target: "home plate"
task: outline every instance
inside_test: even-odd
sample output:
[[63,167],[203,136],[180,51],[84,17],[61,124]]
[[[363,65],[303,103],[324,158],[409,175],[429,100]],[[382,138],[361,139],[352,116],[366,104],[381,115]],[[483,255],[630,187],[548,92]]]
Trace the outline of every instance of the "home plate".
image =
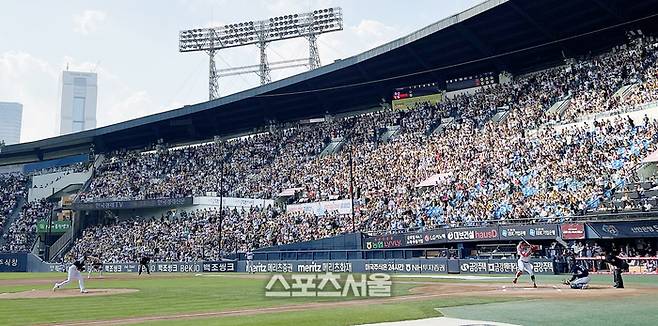
[[365,324],[359,326],[431,326],[470,326],[474,325],[483,326],[518,326],[518,325],[503,323],[486,321],[470,320],[461,319],[444,317],[439,317],[435,318],[431,318],[425,319],[404,321],[394,322],[390,322],[371,324]]

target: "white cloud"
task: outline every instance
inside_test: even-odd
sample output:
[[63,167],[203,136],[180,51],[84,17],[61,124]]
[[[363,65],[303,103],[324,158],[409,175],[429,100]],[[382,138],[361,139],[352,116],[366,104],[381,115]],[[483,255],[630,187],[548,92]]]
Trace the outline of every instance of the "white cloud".
[[287,14],[304,12],[309,11],[316,9],[320,9],[327,8],[335,6],[334,3],[336,1],[328,0],[313,0],[315,1],[307,0],[270,0],[266,2],[266,9],[273,15],[280,15]]
[[366,20],[361,21],[357,26],[350,27],[347,32],[356,35],[357,39],[366,43],[361,43],[364,48],[371,48],[383,44],[400,36],[397,28],[385,24],[375,20]]
[[105,101],[110,105],[104,105],[102,110],[99,109],[97,113],[102,121],[99,125],[108,125],[156,113],[161,111],[155,104],[147,92],[143,90],[132,91],[132,90],[125,89],[119,92],[122,94],[114,100]]
[[99,24],[103,22],[106,18],[106,13],[101,11],[95,10],[85,10],[82,14],[78,14],[73,16],[74,26],[74,31],[81,34],[86,35],[90,34],[97,30]]
[[56,133],[56,112],[58,97],[57,87],[59,74],[56,68],[44,60],[24,52],[15,52],[11,51],[0,54],[0,100],[7,101],[15,101],[23,104],[23,119],[21,141],[25,142],[52,136]]
[[0,54],[0,101],[15,101],[23,104],[23,120],[21,136],[21,141],[26,142],[56,136],[59,122],[57,118],[60,108],[61,72],[68,63],[71,71],[95,71],[98,75],[97,123],[99,127],[163,111],[174,107],[160,107],[145,90],[135,89],[126,83],[117,75],[96,63],[79,61],[71,57],[63,57],[59,63],[52,63],[28,53],[11,51]]

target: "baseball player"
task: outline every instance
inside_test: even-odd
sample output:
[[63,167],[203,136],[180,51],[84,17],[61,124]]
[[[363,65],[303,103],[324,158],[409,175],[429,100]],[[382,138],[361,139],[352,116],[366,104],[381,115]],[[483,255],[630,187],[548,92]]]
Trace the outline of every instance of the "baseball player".
[[52,290],[54,291],[58,289],[72,281],[77,279],[79,284],[80,292],[83,293],[87,293],[87,291],[84,284],[84,280],[81,273],[85,269],[83,263],[79,261],[75,261],[68,269],[67,280],[60,282],[55,284]]
[[538,247],[531,245],[525,241],[521,241],[517,246],[517,253],[519,257],[518,262],[518,270],[512,282],[515,284],[517,283],[518,279],[523,273],[525,271],[529,274],[533,283],[533,287],[537,288],[535,277],[532,264],[530,261],[531,256],[533,252]]
[[86,257],[86,261],[87,259],[91,265],[88,272],[88,279],[90,278],[93,271],[98,271],[100,275],[101,279],[102,278],[103,268],[103,263],[101,259],[99,254],[99,256],[90,256]]
[[138,270],[138,275],[141,275],[142,273],[143,267],[145,267],[147,274],[150,275],[150,270],[149,266],[150,260],[152,258],[150,258],[147,253],[143,254],[141,258],[140,258]]
[[589,272],[587,268],[581,265],[577,264],[574,257],[572,257],[573,262],[572,263],[572,278],[569,280],[565,280],[564,284],[569,285],[573,289],[586,289],[590,286],[588,285],[591,280],[589,276]]
[[246,253],[245,255],[246,257],[246,271],[249,273],[255,273],[255,270],[253,270],[253,253],[250,248]]

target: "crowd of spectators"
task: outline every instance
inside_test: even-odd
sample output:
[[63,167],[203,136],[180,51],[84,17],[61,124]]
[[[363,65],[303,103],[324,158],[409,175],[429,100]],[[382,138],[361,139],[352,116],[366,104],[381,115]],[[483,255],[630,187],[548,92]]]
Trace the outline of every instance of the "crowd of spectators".
[[[141,255],[150,255],[157,261],[183,261],[216,260],[230,253],[243,252],[256,248],[324,238],[349,231],[349,217],[333,213],[322,216],[299,213],[283,213],[272,207],[254,208],[226,208],[221,222],[218,208],[207,208],[190,211],[182,211],[157,218],[136,218],[87,228],[77,240],[65,259],[80,259],[85,256],[102,257],[105,262],[116,262],[137,261]],[[220,245],[220,223],[222,232]]]
[[617,48],[609,53],[584,60],[570,66],[572,77],[575,82],[571,84],[572,103],[567,113],[567,119],[573,120],[580,115],[615,110],[628,103],[613,94],[623,86],[638,84],[642,84],[645,77],[645,73],[655,67],[656,57],[656,44],[651,42],[646,38],[638,38],[625,45]]
[[[658,122],[647,117],[638,122],[621,116],[603,121],[593,121],[567,128],[552,126],[557,121],[568,122],[580,116],[656,100],[656,46],[643,37],[603,55],[571,60],[565,65],[518,77],[509,82],[446,98],[436,105],[424,103],[408,111],[385,110],[309,124],[274,126],[260,133],[220,142],[172,149],[160,148],[148,152],[128,151],[114,153],[98,170],[82,200],[137,199],[195,196],[217,191],[221,183],[226,197],[273,198],[284,189],[301,188],[301,197],[308,201],[349,198],[351,174],[358,206],[356,221],[357,230],[395,232],[410,229],[465,225],[473,226],[491,222],[530,221],[557,222],[598,209],[620,188],[635,180],[634,168],[645,156],[658,148]],[[217,211],[190,212],[162,222],[127,222],[87,230],[73,253],[83,253],[85,240],[92,243],[90,251],[108,252],[123,246],[132,257],[147,242],[163,260],[185,260],[217,256],[212,241],[218,238]],[[334,213],[322,216],[278,212],[272,209],[242,211],[233,210],[226,214],[223,228],[224,248],[243,249],[319,238],[350,231],[351,219]],[[547,114],[547,109],[557,101],[568,97],[572,101],[563,116]],[[330,155],[318,155],[325,146],[336,139],[343,139],[343,149]],[[388,142],[381,141],[381,135],[391,126],[400,126],[399,133]],[[416,187],[420,182],[439,173],[445,177],[431,187]],[[612,95],[624,85],[634,85],[628,95],[617,98]],[[431,132],[447,118],[455,119],[440,132]],[[491,116],[506,110],[505,120],[493,121]]]
[[9,174],[0,174],[0,232],[2,231],[7,219],[12,215],[20,198],[26,197],[26,178],[22,174],[13,173]]
[[45,199],[25,203],[22,207],[18,217],[9,227],[8,232],[3,235],[5,243],[0,251],[29,251],[31,250],[37,235],[37,221],[41,219],[46,219],[52,212],[53,204]]

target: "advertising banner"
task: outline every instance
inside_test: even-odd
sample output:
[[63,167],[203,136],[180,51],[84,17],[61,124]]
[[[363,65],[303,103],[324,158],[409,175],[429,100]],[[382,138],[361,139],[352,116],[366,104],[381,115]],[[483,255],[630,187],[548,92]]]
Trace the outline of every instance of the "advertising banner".
[[328,272],[339,273],[411,273],[415,274],[428,273],[436,274],[447,273],[447,259],[436,258],[438,259],[384,259],[362,260],[324,261],[254,261],[248,268],[243,261],[239,266],[239,271],[243,271],[257,273],[324,273]]
[[[443,258],[429,259],[384,259],[362,260],[332,261],[254,261],[251,265],[251,269],[246,272],[263,273],[315,273],[334,272],[377,273],[444,274],[448,273],[448,259]],[[493,259],[455,259],[459,265],[459,273],[468,274],[514,274],[517,270],[517,260]],[[533,259],[533,268],[536,274],[555,274],[554,261],[546,259]],[[239,267],[239,271],[246,270],[244,262]]]
[[[252,207],[263,207],[274,206],[274,200],[258,199],[244,198],[232,197],[222,197],[222,205],[225,207],[243,207],[247,208]],[[194,205],[219,206],[220,204],[220,197],[201,196],[203,197],[194,197],[193,202]]]
[[[518,269],[516,260],[508,259],[459,259],[460,273],[469,274],[514,274]],[[555,274],[555,268],[552,260],[544,259],[532,259],[533,271],[538,274]]]
[[520,240],[522,237],[526,239],[535,239],[539,240],[546,239],[555,239],[558,235],[558,228],[557,224],[545,224],[541,225],[529,225],[507,226],[500,226],[499,228],[500,240]]
[[560,227],[561,233],[561,237],[566,240],[570,240],[583,239],[585,238],[585,225],[582,223],[568,223],[566,224],[561,224]]
[[203,261],[202,272],[235,272],[236,270],[237,265],[235,261],[220,261],[216,262],[204,262]]
[[325,273],[327,272],[340,273],[359,272],[359,270],[355,270],[353,264],[357,261],[301,261],[253,261],[247,269],[246,264],[240,264],[244,266],[242,270],[253,273]]
[[343,200],[324,201],[318,202],[308,203],[287,205],[286,211],[290,213],[301,212],[314,214],[318,216],[324,216],[326,212],[337,212],[341,215],[346,215],[351,214],[351,199],[345,199]]
[[589,223],[589,224],[601,238],[633,238],[658,237],[658,221],[628,221],[630,222]]
[[[70,228],[71,222],[72,221],[51,221],[51,225],[50,232],[52,233],[59,234],[64,233]],[[40,233],[47,233],[48,231],[48,221],[46,220],[39,220],[37,223],[37,232]]]
[[376,260],[366,261],[364,267],[364,271],[370,273],[409,273],[420,274],[424,273],[443,274],[447,274],[447,259],[411,259],[409,260],[374,261]]
[[448,242],[459,242],[480,241],[495,240],[499,240],[499,234],[497,226],[489,226],[485,227],[459,228],[445,230]]
[[[200,273],[202,270],[202,262],[155,262],[149,264],[150,272],[186,273]],[[139,264],[137,263],[108,263],[103,265],[103,271],[109,273],[118,272],[138,272]]]
[[27,271],[27,257],[26,253],[0,253],[0,272],[23,272]]
[[423,245],[432,244],[442,244],[447,242],[447,238],[445,229],[436,229],[428,231],[406,234],[404,241],[405,246]]
[[184,198],[175,198],[153,199],[144,200],[124,201],[87,202],[72,203],[71,208],[74,210],[85,210],[89,211],[98,210],[117,210],[130,209],[153,208],[163,208],[185,206],[193,205],[193,197],[186,197]]
[[367,237],[365,240],[365,250],[383,249],[400,248],[406,246],[406,236],[402,234],[394,234],[390,235],[387,235],[371,237]]

